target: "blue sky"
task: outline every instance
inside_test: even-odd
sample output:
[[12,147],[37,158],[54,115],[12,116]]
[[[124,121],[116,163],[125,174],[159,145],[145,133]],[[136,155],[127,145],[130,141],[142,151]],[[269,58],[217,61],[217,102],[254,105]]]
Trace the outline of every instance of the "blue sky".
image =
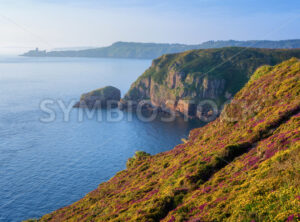
[[268,39],[272,40],[300,38],[300,0],[294,0],[189,0],[112,0],[108,1],[100,0],[0,0],[0,53],[11,52],[21,52],[34,47],[49,49],[53,48],[85,46],[105,46],[117,41],[157,42],[180,43],[194,44],[209,40],[224,40],[233,39],[237,40]]

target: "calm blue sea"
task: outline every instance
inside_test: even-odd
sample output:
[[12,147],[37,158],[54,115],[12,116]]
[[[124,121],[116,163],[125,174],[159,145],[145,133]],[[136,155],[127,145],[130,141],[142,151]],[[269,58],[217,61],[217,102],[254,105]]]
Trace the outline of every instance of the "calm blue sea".
[[[197,122],[185,122],[181,119],[168,123],[157,120],[146,122],[140,121],[135,114],[129,120],[126,114],[116,110],[115,115],[125,117],[118,121],[108,121],[104,110],[101,122],[97,115],[79,122],[78,118],[79,114],[77,109],[72,109],[69,120],[65,119],[62,111],[57,102],[63,102],[66,106],[74,99],[78,100],[82,93],[108,85],[112,85],[121,89],[123,95],[129,88],[131,83],[152,63],[148,60],[104,59],[61,58],[32,58],[0,56],[0,221],[19,221],[30,218],[36,218],[78,200],[97,187],[100,183],[109,179],[118,171],[125,169],[126,160],[133,155],[136,150],[141,150],[154,154],[171,149],[174,145],[179,144],[182,137],[187,137],[190,129],[199,126]],[[48,115],[40,109],[40,105],[44,100],[54,101],[46,106],[55,112],[55,120],[45,123],[40,120]]]

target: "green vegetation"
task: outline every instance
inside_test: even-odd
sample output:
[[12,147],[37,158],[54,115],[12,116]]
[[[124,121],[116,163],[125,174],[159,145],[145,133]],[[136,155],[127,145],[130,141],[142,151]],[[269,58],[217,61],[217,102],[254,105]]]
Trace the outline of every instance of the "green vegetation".
[[[104,98],[115,98],[112,96],[116,96],[117,97],[116,100],[119,100],[120,94],[120,90],[112,86],[105,86],[107,87],[100,88],[92,91],[88,93],[82,95],[81,98],[83,100],[88,97],[95,96],[93,97]],[[115,95],[116,94],[118,95]]]
[[[249,80],[254,71],[261,66],[268,65],[258,69],[252,78],[254,81],[272,68],[270,67],[293,57],[300,58],[300,49],[292,49],[288,50],[282,49],[258,49],[250,48],[228,47],[229,48],[192,50],[181,53],[164,55],[152,61],[151,67],[144,72],[132,85],[130,89],[124,97],[124,101],[134,101],[138,102],[145,99],[150,99],[152,104],[161,108],[167,107],[167,103],[172,101],[172,104],[178,104],[179,100],[190,100],[194,104],[198,104],[207,99],[213,100],[220,110],[224,103],[239,91]],[[189,117],[195,118],[199,118],[195,105],[183,110],[175,105],[169,108],[184,114],[188,113]],[[146,88],[145,82],[148,83]]]
[[133,157],[128,159],[128,160],[126,164],[127,168],[133,167],[139,163],[146,160],[146,158],[150,156],[151,155],[143,151],[137,151]]
[[163,84],[171,67],[173,67],[178,72],[184,72],[187,78],[189,76],[207,76],[211,78],[217,78],[226,79],[231,86],[232,92],[237,92],[248,80],[251,75],[259,66],[268,64],[269,65],[274,65],[289,58],[294,57],[300,58],[300,49],[290,50],[276,50],[262,49],[244,48],[232,47],[230,48],[195,50],[189,51],[182,53],[165,55],[153,61],[153,65],[142,75],[140,79],[151,76],[154,81],[160,84]]
[[169,151],[151,156],[143,152],[137,152],[134,157],[128,160],[127,169],[122,171],[77,202],[42,217],[39,221],[165,221],[169,222],[188,221],[299,221],[300,203],[300,87],[300,63],[298,59],[294,58],[273,67],[266,67],[260,68],[243,89],[237,93],[230,104],[225,107],[220,117],[204,127],[192,130],[188,140]]

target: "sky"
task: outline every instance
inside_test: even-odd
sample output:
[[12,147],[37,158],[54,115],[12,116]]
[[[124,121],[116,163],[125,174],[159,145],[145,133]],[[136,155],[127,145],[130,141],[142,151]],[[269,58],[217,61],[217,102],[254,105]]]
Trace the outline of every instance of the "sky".
[[0,0],[0,54],[7,53],[21,53],[36,47],[49,50],[57,48],[80,47],[93,47],[106,46],[118,41],[169,43],[197,44],[210,40],[272,40],[295,39],[300,38],[300,0],[294,0],[106,0]]

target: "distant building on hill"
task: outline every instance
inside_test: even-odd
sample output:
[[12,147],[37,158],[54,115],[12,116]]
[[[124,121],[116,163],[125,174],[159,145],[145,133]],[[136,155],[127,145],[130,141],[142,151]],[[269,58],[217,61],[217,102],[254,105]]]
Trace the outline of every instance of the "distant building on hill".
[[25,56],[35,56],[33,57],[39,56],[37,57],[42,56],[46,56],[47,54],[46,50],[42,50],[40,51],[38,47],[34,50],[31,50],[28,52],[22,55]]

